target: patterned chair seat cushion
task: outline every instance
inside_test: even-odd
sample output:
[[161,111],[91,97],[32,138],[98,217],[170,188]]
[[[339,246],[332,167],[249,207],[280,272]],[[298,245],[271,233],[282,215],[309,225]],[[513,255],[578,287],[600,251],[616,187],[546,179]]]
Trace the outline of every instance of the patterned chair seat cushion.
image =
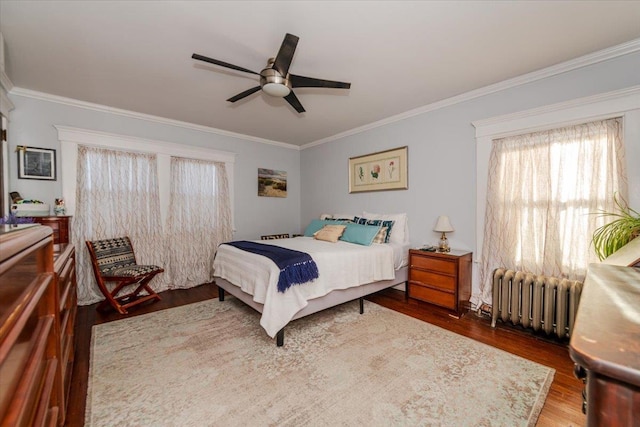
[[127,266],[119,267],[108,270],[101,273],[106,277],[135,277],[145,275],[152,272],[157,271],[162,271],[162,268],[154,265],[131,265]]

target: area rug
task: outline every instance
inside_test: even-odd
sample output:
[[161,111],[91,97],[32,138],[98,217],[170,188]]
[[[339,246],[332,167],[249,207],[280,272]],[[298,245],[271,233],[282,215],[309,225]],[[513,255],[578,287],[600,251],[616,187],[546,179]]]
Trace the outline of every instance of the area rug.
[[534,426],[554,376],[554,370],[366,301],[365,313],[360,316],[357,302],[348,303],[293,322],[286,329],[284,347],[277,347],[259,325],[259,314],[232,297],[223,302],[211,300],[100,325],[93,327],[89,386],[86,417],[86,426],[435,426]]

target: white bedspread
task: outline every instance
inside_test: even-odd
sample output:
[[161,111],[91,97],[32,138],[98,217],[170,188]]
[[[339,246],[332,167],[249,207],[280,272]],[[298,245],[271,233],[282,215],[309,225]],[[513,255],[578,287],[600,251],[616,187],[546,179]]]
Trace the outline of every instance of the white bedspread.
[[380,244],[365,246],[339,241],[335,243],[316,240],[310,237],[298,237],[267,242],[263,241],[256,242],[279,246],[308,253],[318,265],[319,278],[311,282],[291,286],[285,293],[277,292],[277,284],[279,276],[279,270],[275,263],[266,257],[241,250],[229,245],[220,245],[214,263],[214,276],[223,278],[242,289],[246,293],[253,295],[253,300],[264,305],[260,324],[271,338],[292,319],[295,314],[307,305],[309,300],[323,296],[335,289],[344,289],[381,280],[389,280],[394,278],[394,250],[390,245]]

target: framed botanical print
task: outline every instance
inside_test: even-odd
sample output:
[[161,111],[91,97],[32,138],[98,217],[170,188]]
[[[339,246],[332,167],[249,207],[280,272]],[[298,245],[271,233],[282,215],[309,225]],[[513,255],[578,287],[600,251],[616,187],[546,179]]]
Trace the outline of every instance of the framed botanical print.
[[349,193],[365,192],[372,191],[403,190],[408,189],[408,146],[398,148],[351,158],[349,160]]

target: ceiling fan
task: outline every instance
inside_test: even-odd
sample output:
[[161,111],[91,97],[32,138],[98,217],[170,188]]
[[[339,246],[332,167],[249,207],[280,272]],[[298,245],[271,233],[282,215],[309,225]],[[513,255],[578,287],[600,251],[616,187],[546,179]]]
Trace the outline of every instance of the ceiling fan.
[[336,88],[343,89],[350,89],[350,83],[319,79],[291,74],[288,72],[300,37],[287,33],[275,58],[270,58],[266,67],[260,73],[218,60],[194,53],[191,58],[224,67],[260,76],[260,85],[249,89],[226,100],[233,103],[261,90],[267,94],[276,97],[282,97],[299,113],[305,112],[305,110],[292,90],[293,88],[304,87]]

